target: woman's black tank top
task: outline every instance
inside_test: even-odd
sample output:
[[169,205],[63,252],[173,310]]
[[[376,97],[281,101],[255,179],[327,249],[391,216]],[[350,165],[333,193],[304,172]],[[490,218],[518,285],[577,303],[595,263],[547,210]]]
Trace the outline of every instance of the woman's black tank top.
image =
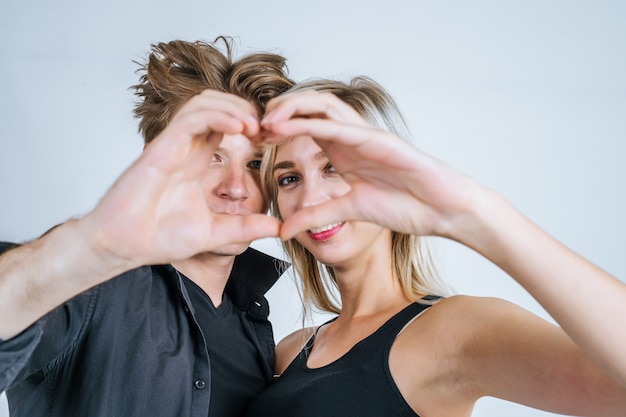
[[307,357],[313,346],[315,335],[309,340],[304,348],[275,383],[250,403],[243,415],[245,417],[288,417],[377,416],[402,416],[413,417],[417,416],[402,396],[392,377],[389,367],[389,353],[396,337],[406,324],[418,314],[430,306],[414,303],[399,312],[372,334],[359,342],[344,355],[335,361],[319,368],[309,369],[306,364]]

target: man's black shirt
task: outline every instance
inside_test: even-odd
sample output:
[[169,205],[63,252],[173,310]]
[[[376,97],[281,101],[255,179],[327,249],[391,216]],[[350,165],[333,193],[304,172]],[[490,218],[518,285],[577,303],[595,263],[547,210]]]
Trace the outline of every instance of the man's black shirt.
[[254,398],[267,387],[266,382],[256,348],[252,341],[254,336],[246,333],[244,312],[230,300],[228,294],[224,294],[221,304],[216,308],[207,294],[197,284],[183,276],[183,280],[187,289],[201,329],[205,335],[211,335],[207,340],[208,353],[211,360],[211,383],[212,396],[220,400],[211,400],[209,407],[209,416],[239,416],[249,399]]
[[[142,267],[122,274],[73,298],[45,316],[18,336],[0,343],[0,390],[6,390],[11,416],[50,417],[87,416],[208,416],[211,401],[220,402],[219,396],[212,395],[211,358],[206,342],[211,340],[210,329],[203,329],[182,277],[169,265]],[[254,351],[255,365],[261,374],[256,383],[242,379],[241,384],[254,384],[257,390],[259,382],[269,385],[272,380],[274,361],[274,343],[267,302],[263,295],[277,279],[285,267],[284,263],[253,249],[237,257],[226,290],[229,299],[237,309],[241,325]],[[0,253],[8,246],[0,244]]]

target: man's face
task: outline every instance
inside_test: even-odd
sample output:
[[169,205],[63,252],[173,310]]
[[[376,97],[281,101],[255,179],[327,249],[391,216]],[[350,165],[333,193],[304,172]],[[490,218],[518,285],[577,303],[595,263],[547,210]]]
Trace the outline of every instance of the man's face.
[[[214,154],[211,165],[204,178],[205,197],[209,208],[212,212],[239,215],[255,213],[261,213],[265,207],[265,202],[260,189],[259,171],[262,154],[260,149],[243,135],[225,135]],[[214,250],[213,253],[223,255],[236,255],[242,253],[247,248],[249,244],[233,244]]]

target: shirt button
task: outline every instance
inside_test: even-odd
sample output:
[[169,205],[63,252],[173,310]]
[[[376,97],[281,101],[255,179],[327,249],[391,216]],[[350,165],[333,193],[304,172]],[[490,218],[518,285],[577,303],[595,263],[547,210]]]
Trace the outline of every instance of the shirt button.
[[196,379],[194,383],[196,389],[203,389],[207,386],[206,385],[205,381],[201,379]]

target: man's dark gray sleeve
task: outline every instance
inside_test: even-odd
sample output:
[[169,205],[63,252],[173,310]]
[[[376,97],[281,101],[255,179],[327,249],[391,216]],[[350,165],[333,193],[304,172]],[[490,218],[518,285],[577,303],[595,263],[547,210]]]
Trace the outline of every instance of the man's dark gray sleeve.
[[17,336],[7,340],[0,339],[0,392],[5,391],[25,365],[41,339],[43,332],[43,324],[41,321],[36,323]]
[[[0,392],[5,391],[9,386],[15,377],[24,366],[41,339],[43,331],[43,322],[37,322],[17,336],[7,340],[0,339]],[[7,242],[0,242],[0,255],[4,252],[19,245]]]

